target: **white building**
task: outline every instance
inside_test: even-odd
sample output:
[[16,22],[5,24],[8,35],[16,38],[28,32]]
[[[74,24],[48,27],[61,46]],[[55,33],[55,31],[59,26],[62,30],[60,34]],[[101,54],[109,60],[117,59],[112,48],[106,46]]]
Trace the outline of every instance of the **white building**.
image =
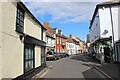
[[76,46],[73,40],[71,34],[68,38],[67,36],[67,41],[66,46],[67,44],[66,48],[67,46],[67,51],[69,55],[77,54],[76,53]]
[[[106,58],[106,56],[113,56],[111,52],[112,48],[113,35],[114,33],[114,42],[118,41],[120,39],[120,35],[118,33],[118,12],[119,8],[118,5],[120,5],[120,2],[116,2],[112,1],[111,2],[107,2],[100,4],[97,5],[95,10],[91,21],[90,24],[89,33],[90,31],[90,41],[91,45],[95,46],[93,48],[96,53],[97,53],[96,56],[97,59],[100,60],[101,63],[108,62],[110,62],[106,60],[112,60],[112,57],[108,58],[110,59]],[[112,23],[113,20],[113,25]],[[113,31],[112,29],[113,26]]]
[[55,39],[47,30],[46,35],[46,49],[51,51],[55,51]]

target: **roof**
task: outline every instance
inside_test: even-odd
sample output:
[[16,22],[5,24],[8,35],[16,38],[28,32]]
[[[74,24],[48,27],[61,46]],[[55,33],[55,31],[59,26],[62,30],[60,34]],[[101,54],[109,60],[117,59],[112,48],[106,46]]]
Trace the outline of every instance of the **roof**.
[[67,37],[63,35],[57,34],[55,35],[66,39],[67,39]]
[[106,2],[99,4],[97,4],[92,18],[90,22],[90,26],[89,29],[90,29],[93,23],[95,17],[98,11],[98,9],[104,7],[102,6],[107,7],[111,7],[109,6],[113,7],[111,6],[116,6],[120,5],[120,0],[113,0],[111,1]]
[[72,43],[74,43],[73,39],[69,37],[67,37],[67,42]]
[[46,36],[50,37],[51,38],[55,39],[47,30],[46,32]]
[[78,41],[74,39],[72,39],[76,45],[79,45],[79,41]]
[[36,19],[26,6],[21,2],[17,2],[27,13],[32,17],[30,18],[34,18],[32,19],[37,22],[41,27],[42,25],[42,28],[46,30],[46,28]]
[[77,39],[82,42],[83,42],[80,38],[76,37],[75,38]]
[[44,22],[44,26],[51,35],[53,38],[54,36],[54,32],[52,28],[50,27],[48,22]]

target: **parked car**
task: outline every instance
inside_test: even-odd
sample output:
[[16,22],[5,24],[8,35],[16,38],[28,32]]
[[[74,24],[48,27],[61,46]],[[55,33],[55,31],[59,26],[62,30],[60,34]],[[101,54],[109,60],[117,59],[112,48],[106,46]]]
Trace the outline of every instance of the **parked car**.
[[56,56],[57,59],[60,59],[58,52],[53,52]]
[[63,54],[60,52],[58,53],[59,59],[63,58]]
[[50,51],[46,53],[46,60],[57,60],[57,55],[53,52]]
[[67,53],[63,53],[64,58],[65,57],[69,57],[69,54]]

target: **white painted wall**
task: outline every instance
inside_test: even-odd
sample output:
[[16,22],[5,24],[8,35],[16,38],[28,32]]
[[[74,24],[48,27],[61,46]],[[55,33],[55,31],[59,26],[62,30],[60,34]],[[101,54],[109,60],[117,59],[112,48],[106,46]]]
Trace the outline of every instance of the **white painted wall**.
[[92,25],[90,31],[90,42],[92,43],[100,37],[100,24],[99,17],[99,13],[97,13]]
[[[68,42],[65,44],[69,46],[67,46],[67,51],[69,55],[76,54],[76,48],[75,50],[76,47],[74,43],[70,43]],[[68,50],[69,50],[69,51],[68,52]]]
[[[110,38],[108,37],[112,36],[112,28],[111,24],[110,9],[108,8],[103,8],[105,9],[100,8],[99,10],[98,8],[98,12],[96,16],[100,16],[99,17],[95,17],[94,21],[93,22],[92,26],[90,30],[90,42],[92,43],[100,37],[101,38]],[[118,34],[118,7],[112,7],[113,20],[114,34],[114,40],[117,41],[119,37]],[[103,35],[105,29],[106,30],[109,32],[107,34]],[[94,37],[97,36],[97,38]]]
[[119,18],[118,13],[118,6],[114,6],[116,7],[112,7],[112,15],[113,21],[114,33],[114,38],[115,42],[119,40],[119,36],[118,33],[119,35],[118,29],[119,25],[118,27],[118,16]]
[[[2,16],[0,16],[0,80],[2,79]],[[0,1],[0,15],[2,15],[2,3]]]
[[[120,41],[120,16],[118,16],[118,33],[119,31],[118,35]],[[120,15],[120,6],[118,9],[118,15]]]
[[48,37],[46,37],[46,46],[54,47],[55,45],[55,39]]
[[[110,9],[108,8],[104,8],[106,9],[99,9],[99,13],[100,25],[100,37],[103,38],[108,38],[113,35],[112,34],[111,22],[110,13]],[[104,30],[107,30],[109,32],[105,35],[103,35]]]

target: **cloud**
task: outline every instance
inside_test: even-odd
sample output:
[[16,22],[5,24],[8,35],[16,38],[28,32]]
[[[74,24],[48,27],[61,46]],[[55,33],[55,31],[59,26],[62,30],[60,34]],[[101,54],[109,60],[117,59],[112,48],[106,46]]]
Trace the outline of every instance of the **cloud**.
[[[95,5],[98,3],[94,2],[25,2],[25,4],[36,17],[43,16],[47,15],[48,14],[52,16],[49,22],[57,22],[61,23],[72,22],[82,22],[89,21],[91,17],[95,7]],[[50,1],[48,0],[43,0],[46,1]],[[70,0],[69,0],[67,1],[72,1]]]

